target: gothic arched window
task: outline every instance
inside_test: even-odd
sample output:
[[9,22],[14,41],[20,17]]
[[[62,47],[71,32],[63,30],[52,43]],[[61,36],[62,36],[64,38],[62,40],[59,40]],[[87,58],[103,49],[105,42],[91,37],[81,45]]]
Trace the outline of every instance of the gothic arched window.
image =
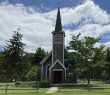
[[49,79],[49,71],[50,65],[48,64],[46,68],[46,78]]

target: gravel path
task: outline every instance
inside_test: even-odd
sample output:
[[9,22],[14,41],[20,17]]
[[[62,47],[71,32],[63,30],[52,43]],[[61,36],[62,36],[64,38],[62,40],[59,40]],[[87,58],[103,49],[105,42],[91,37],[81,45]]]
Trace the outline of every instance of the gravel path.
[[49,90],[45,93],[54,93],[58,91],[58,87],[53,87],[49,88]]

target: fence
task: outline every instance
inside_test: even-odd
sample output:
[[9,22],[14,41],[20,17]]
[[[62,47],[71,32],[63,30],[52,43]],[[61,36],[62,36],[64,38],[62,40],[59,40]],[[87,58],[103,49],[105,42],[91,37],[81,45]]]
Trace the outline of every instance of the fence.
[[[96,90],[96,89],[110,89],[110,84],[90,84],[89,86],[88,84],[60,84],[61,83],[54,85],[53,86],[57,86],[59,88],[59,92],[60,92],[60,89],[70,88],[69,89],[88,89],[88,90],[90,92],[92,89],[95,89]],[[52,86],[52,85],[51,86]]]
[[[38,93],[39,87],[39,83],[37,84],[25,85],[7,85],[9,84],[5,85],[0,85],[0,87],[5,86],[7,88],[0,88],[0,90],[5,90],[5,94],[7,94],[8,90],[37,90],[37,94]],[[36,87],[34,88],[15,88],[17,87]],[[14,86],[14,88],[10,88],[13,86]]]

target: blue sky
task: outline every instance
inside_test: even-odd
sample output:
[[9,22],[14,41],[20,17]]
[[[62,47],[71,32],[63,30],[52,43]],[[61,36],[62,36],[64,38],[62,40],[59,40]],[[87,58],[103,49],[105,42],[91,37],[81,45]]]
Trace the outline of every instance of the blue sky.
[[[77,6],[77,5],[82,3],[83,2],[88,0],[7,0],[10,1],[8,2],[13,4],[20,3],[24,4],[24,6],[33,6],[37,7],[35,6],[40,7],[42,4],[44,7],[48,7],[53,9],[57,7],[57,2],[60,1],[62,3],[61,6],[62,7],[72,7]],[[109,13],[110,13],[110,0],[93,0],[94,2],[95,3],[101,7],[99,8],[101,8],[105,10]],[[2,2],[5,0],[0,0]]]
[[3,48],[6,44],[5,40],[9,40],[13,34],[13,33],[17,28],[21,28],[21,32],[23,35],[23,42],[26,43],[25,51],[30,52],[35,52],[35,50],[39,47],[43,47],[46,51],[50,51],[52,48],[52,37],[51,32],[54,31],[56,18],[57,10],[57,2],[60,1],[61,3],[61,14],[63,29],[65,31],[66,35],[65,41],[65,45],[68,46],[68,44],[71,39],[71,34],[77,35],[80,32],[82,34],[80,38],[81,40],[85,36],[99,37],[103,38],[94,46],[98,46],[102,44],[103,44],[107,47],[110,47],[110,36],[109,38],[110,32],[110,8],[109,3],[110,5],[110,0],[0,0],[0,30],[1,28],[0,35],[0,51],[4,49]]

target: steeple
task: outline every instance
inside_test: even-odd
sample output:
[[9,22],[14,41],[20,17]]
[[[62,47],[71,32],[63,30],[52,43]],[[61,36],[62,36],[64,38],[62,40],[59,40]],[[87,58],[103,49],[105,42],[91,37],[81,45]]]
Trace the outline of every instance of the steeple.
[[62,31],[62,27],[61,20],[60,12],[60,8],[58,7],[57,19],[56,20],[55,32],[59,32]]

